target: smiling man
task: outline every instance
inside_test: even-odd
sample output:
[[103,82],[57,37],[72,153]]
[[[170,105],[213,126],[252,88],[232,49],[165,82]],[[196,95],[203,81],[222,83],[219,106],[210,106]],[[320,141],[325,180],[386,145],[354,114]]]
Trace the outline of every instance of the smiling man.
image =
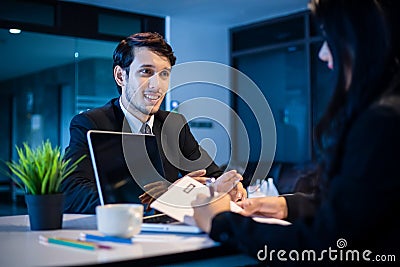
[[[111,100],[104,106],[87,111],[77,115],[71,120],[70,129],[70,142],[66,152],[66,158],[73,161],[86,154],[86,157],[72,174],[63,181],[62,189],[66,196],[65,213],[95,213],[95,207],[100,203],[92,166],[86,134],[90,130],[100,130],[120,132],[147,133],[156,135],[158,148],[163,163],[165,178],[170,182],[174,182],[180,177],[194,171],[196,176],[218,177],[223,173],[220,169],[199,146],[191,132],[184,117],[180,114],[159,110],[169,86],[171,69],[176,59],[170,46],[158,33],[137,33],[126,38],[119,43],[113,54],[113,73],[120,97]],[[161,132],[171,140],[178,140],[173,148],[169,148],[173,155],[167,155],[161,144]],[[241,175],[234,172],[227,172],[220,181],[237,180],[242,179]],[[234,196],[245,196],[246,192],[239,182]],[[186,162],[184,166],[168,161],[172,157],[182,157],[182,161]],[[144,196],[137,202],[150,202],[151,198]],[[200,162],[199,157],[206,159]],[[186,164],[191,161],[195,164]],[[206,171],[195,172],[201,169]]]

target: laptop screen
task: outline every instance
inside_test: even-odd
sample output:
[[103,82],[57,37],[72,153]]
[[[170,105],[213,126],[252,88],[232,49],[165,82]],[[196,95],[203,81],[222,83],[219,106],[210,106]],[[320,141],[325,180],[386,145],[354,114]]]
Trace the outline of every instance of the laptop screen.
[[147,135],[127,133],[91,130],[87,134],[90,152],[100,199],[102,205],[114,203],[140,203],[139,196],[144,193],[143,185],[160,180],[164,177],[164,173],[160,156],[158,150],[156,139],[154,135]]
[[[116,203],[140,203],[139,196],[144,193],[143,186],[146,184],[164,179],[164,172],[162,163],[158,149],[156,139],[154,135],[147,135],[117,132],[90,130],[87,135],[91,157],[101,205]],[[162,216],[156,215],[144,217],[141,231],[147,232],[162,232],[185,233],[197,234],[203,231],[198,227],[176,222],[168,223],[172,218],[168,216]],[[149,214],[145,213],[144,215],[151,215],[151,210]]]

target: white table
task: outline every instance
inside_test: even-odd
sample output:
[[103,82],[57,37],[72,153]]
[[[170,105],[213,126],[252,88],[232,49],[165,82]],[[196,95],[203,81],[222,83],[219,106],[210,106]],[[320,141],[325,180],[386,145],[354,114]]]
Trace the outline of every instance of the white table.
[[184,265],[187,266],[188,261],[194,266],[196,261],[201,262],[198,266],[211,263],[219,264],[217,258],[198,261],[205,255],[213,257],[209,252],[221,253],[221,258],[225,264],[231,262],[236,265],[255,263],[255,260],[244,255],[228,255],[231,253],[217,252],[222,248],[205,234],[196,235],[148,233],[142,233],[134,237],[133,244],[106,243],[112,247],[112,250],[100,249],[92,251],[51,244],[45,244],[39,243],[39,236],[72,238],[77,239],[82,232],[95,234],[99,234],[96,229],[96,219],[94,215],[84,215],[64,214],[63,229],[52,231],[31,231],[29,227],[29,217],[25,215],[0,217],[0,267],[17,266],[21,267],[28,266],[79,266],[121,262],[128,262],[135,266],[153,264],[168,266],[168,258],[175,264],[177,260],[185,261]]

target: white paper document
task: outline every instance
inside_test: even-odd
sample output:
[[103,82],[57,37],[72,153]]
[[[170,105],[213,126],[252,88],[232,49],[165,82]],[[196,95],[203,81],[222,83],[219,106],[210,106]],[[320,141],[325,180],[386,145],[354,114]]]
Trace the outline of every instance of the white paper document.
[[[195,225],[193,218],[193,210],[191,203],[196,199],[198,194],[203,194],[210,197],[210,192],[208,187],[190,177],[185,176],[172,185],[170,187],[167,191],[151,204],[151,207],[177,220],[191,225]],[[291,223],[286,221],[273,218],[263,218],[255,217],[253,219],[259,222],[279,224],[286,225]],[[230,207],[232,212],[239,212],[243,209],[232,201]]]
[[193,216],[193,209],[190,203],[195,200],[198,194],[201,193],[210,196],[209,190],[206,186],[190,177],[185,176],[169,187],[168,191],[167,191],[151,204],[151,208],[153,208],[168,215],[169,216],[181,222],[184,222],[190,224],[194,224],[187,220]]

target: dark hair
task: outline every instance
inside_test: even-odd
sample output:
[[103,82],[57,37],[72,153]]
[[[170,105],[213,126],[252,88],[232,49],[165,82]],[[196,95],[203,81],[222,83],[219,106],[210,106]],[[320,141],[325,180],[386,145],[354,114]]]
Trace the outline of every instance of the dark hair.
[[[334,73],[336,80],[332,97],[327,109],[315,130],[315,136],[317,140],[317,150],[319,158],[323,183],[327,183],[336,173],[339,169],[343,151],[345,137],[352,123],[360,113],[376,101],[385,93],[392,78],[396,64],[394,59],[389,25],[378,2],[373,0],[312,0],[311,6],[312,12],[320,26],[332,54],[334,65]],[[346,85],[346,73],[349,69],[351,73],[351,83],[347,89]]]
[[[175,64],[176,58],[171,47],[164,39],[159,33],[146,32],[142,33],[137,33],[129,36],[120,42],[114,51],[113,56],[113,69],[118,65],[125,70],[129,77],[129,68],[131,64],[134,59],[134,48],[139,47],[146,47],[152,51],[159,55],[167,58],[172,66]],[[117,85],[119,94],[121,94],[121,88]]]
[[378,1],[385,13],[389,22],[390,32],[392,33],[391,40],[391,42],[393,55],[399,62],[400,56],[400,35],[398,34],[400,30],[400,18],[399,14],[400,10],[400,1],[398,0],[378,0]]

